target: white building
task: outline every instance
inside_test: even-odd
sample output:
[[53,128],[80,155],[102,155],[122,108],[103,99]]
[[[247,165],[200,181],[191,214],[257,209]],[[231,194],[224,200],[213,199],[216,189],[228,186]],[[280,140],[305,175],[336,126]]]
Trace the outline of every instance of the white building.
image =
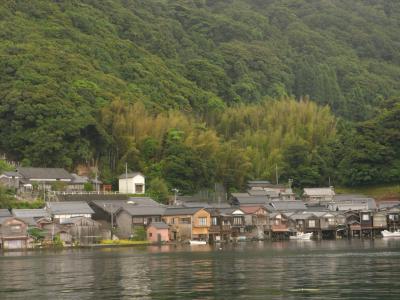
[[119,193],[126,194],[144,194],[145,192],[145,179],[144,175],[139,172],[132,172],[134,173],[122,174],[119,178]]

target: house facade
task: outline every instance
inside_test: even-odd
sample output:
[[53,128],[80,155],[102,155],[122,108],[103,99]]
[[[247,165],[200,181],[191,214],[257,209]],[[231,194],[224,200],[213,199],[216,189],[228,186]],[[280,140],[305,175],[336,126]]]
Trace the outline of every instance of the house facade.
[[28,248],[28,224],[22,220],[18,218],[14,217],[10,217],[8,218],[3,218],[0,227],[0,247],[4,249],[23,249]]
[[134,173],[123,174],[119,176],[119,193],[126,194],[144,194],[145,192],[145,179],[144,175],[139,172],[132,172]]
[[209,230],[211,223],[211,214],[203,208],[190,208],[172,207],[166,209],[162,218],[165,223],[170,226],[170,230],[171,240],[178,241],[182,241],[194,239],[195,240],[209,240]]

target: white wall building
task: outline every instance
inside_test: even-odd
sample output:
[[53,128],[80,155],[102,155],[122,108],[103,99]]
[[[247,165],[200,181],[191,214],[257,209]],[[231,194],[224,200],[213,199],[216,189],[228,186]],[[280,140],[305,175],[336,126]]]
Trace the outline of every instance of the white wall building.
[[145,192],[145,179],[144,175],[139,172],[132,172],[134,173],[122,174],[119,178],[119,193],[126,194],[144,194]]

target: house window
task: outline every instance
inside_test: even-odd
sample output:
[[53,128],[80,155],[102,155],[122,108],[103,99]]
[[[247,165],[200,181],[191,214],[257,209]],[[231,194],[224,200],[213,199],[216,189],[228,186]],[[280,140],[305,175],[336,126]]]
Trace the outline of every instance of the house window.
[[135,192],[138,193],[143,193],[143,184],[135,184]]
[[21,225],[11,225],[10,227],[11,231],[16,232],[22,231],[21,230]]
[[149,237],[151,238],[152,237],[152,233],[149,233]]
[[234,220],[234,225],[242,225],[242,218],[240,217],[234,217],[233,222]]
[[315,220],[309,220],[308,223],[310,228],[315,228],[316,227],[315,222]]
[[362,220],[365,221],[369,221],[369,219],[370,219],[368,214],[363,214],[362,216]]
[[298,220],[298,224],[301,225],[303,225],[303,220]]
[[181,218],[179,223],[182,224],[190,224],[191,223],[191,219],[189,218]]
[[217,225],[218,221],[217,223],[217,217],[213,217],[212,220],[212,225]]
[[326,220],[329,225],[334,225],[335,223],[335,222],[334,218],[329,218]]
[[205,217],[201,217],[198,219],[199,225],[200,226],[207,226],[207,218]]

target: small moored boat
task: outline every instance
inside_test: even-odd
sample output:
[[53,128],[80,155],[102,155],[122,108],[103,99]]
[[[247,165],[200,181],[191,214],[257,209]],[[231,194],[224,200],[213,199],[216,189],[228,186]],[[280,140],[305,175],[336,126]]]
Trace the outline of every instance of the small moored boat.
[[206,241],[196,240],[191,240],[189,241],[190,245],[206,245],[207,243]]
[[381,233],[383,237],[400,237],[400,230],[397,230],[393,232],[387,230],[383,230]]
[[313,234],[311,233],[309,233],[297,232],[296,235],[288,237],[292,240],[310,240]]

